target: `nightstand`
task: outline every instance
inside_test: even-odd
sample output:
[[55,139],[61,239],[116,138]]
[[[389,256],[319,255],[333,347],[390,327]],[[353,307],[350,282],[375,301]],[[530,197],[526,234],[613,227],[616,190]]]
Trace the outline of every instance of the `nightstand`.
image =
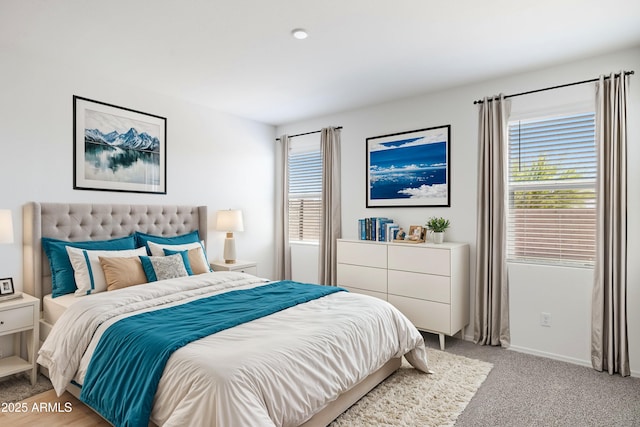
[[[14,349],[15,356],[7,357],[0,359],[0,377],[4,377],[10,375],[26,371],[31,371],[30,376],[32,386],[37,381],[37,365],[36,361],[38,348],[39,330],[40,300],[24,293],[21,298],[0,302],[0,336],[13,335]],[[27,342],[28,361],[20,357],[21,341],[23,334]]]
[[257,276],[257,263],[250,261],[243,261],[239,260],[234,263],[230,264],[225,263],[224,260],[219,260],[217,261],[211,262],[211,268],[215,271],[232,271],[241,272]]

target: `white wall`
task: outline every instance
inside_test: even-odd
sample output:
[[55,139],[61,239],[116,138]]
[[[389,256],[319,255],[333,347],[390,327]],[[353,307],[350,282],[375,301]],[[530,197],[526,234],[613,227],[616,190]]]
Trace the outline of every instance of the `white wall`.
[[[160,87],[157,93],[151,93],[100,78],[91,72],[91,67],[81,63],[74,64],[56,63],[22,53],[2,51],[0,55],[0,193],[0,207],[11,209],[13,213],[15,243],[0,246],[0,277],[13,277],[16,290],[22,290],[22,206],[26,201],[158,204],[199,204],[208,206],[211,225],[218,209],[243,209],[245,232],[236,234],[238,256],[242,259],[257,261],[259,274],[269,277],[273,274],[274,196],[274,127],[214,111],[162,95]],[[72,98],[73,94],[161,116],[167,117],[167,194],[163,195],[73,190],[73,173]],[[222,258],[224,233],[209,229],[208,249],[211,260]],[[0,349],[6,357],[14,352],[10,336],[0,340]]]
[[319,247],[317,244],[301,243],[293,243],[291,246],[291,250],[292,280],[305,283],[318,283],[319,277],[318,265]]
[[[590,329],[589,324],[591,313],[591,284],[593,280],[593,269],[519,264],[509,264],[510,306],[511,348],[525,352],[559,359],[583,365],[590,366]],[[542,312],[551,314],[551,327],[540,326],[540,316]]]
[[[446,236],[447,240],[468,242],[471,246],[471,296],[473,302],[475,292],[476,187],[477,165],[477,107],[472,101],[501,92],[510,94],[594,78],[601,74],[622,70],[636,70],[636,75],[631,77],[629,112],[629,246],[630,262],[628,292],[630,357],[632,371],[640,376],[640,264],[632,261],[640,246],[640,169],[632,166],[640,161],[640,121],[633,119],[640,114],[640,86],[638,82],[640,67],[640,48],[624,51],[451,89],[388,103],[307,120],[278,127],[277,134],[292,134],[315,130],[325,126],[342,126],[342,170],[343,238],[357,238],[357,219],[370,216],[390,216],[402,226],[423,225],[428,217],[435,215],[448,217],[453,224]],[[592,269],[587,269],[513,265],[509,267],[510,283],[512,348],[589,365],[590,309],[592,281]],[[451,208],[365,208],[365,139],[369,137],[451,123]],[[540,327],[539,316],[542,311],[552,313],[552,327]],[[469,340],[473,330],[472,325],[467,330]],[[475,308],[471,305],[471,320]]]
[[[238,258],[257,261],[260,274],[270,277],[273,271],[274,142],[275,134],[274,127],[215,111],[162,95],[162,87],[154,94],[97,77],[86,64],[55,63],[20,52],[2,51],[0,55],[0,142],[1,152],[0,183],[0,207],[13,210],[15,244],[0,246],[0,277],[13,277],[17,288],[22,290],[21,216],[22,206],[26,201],[164,204],[199,204],[208,205],[211,223],[218,209],[238,208],[243,210],[245,231],[236,233]],[[167,195],[73,190],[72,139],[72,98],[73,94],[161,116],[167,117]],[[211,259],[221,259],[225,233],[209,230],[208,252]]]

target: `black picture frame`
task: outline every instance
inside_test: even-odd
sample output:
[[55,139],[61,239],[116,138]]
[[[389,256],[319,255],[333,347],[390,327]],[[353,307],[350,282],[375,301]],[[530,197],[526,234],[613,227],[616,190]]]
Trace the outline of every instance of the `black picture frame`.
[[366,138],[366,207],[450,207],[450,176],[451,162],[450,158],[451,124]]
[[167,156],[166,143],[167,137],[167,118],[74,95],[73,102],[73,188],[79,190],[88,190],[166,194]]
[[13,281],[11,277],[7,278],[4,278],[0,279],[0,295],[2,296],[14,294],[15,292]]

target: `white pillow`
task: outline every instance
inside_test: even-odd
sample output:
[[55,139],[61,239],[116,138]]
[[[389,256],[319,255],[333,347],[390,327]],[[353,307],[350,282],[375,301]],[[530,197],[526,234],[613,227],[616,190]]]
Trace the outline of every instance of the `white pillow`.
[[146,255],[146,248],[142,247],[134,250],[88,250],[67,246],[66,249],[72,266],[74,270],[74,276],[77,288],[74,295],[79,296],[88,295],[94,293],[106,291],[107,287],[105,276],[100,263],[99,257],[131,257],[135,256]]
[[160,244],[149,241],[147,243],[152,256],[165,256],[164,249],[175,251],[182,251],[197,248],[203,249],[200,253],[203,259],[204,264],[211,271],[204,247],[204,242],[195,242],[191,243],[174,245],[166,244]]

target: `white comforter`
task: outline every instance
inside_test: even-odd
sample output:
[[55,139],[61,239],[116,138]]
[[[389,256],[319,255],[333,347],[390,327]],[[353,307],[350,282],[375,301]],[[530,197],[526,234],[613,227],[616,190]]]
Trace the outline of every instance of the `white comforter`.
[[[384,301],[358,294],[339,292],[206,337],[177,350],[168,360],[155,397],[151,420],[161,426],[298,426],[337,397],[383,365],[388,359],[404,355],[413,366],[428,373],[426,353],[422,336],[400,312]],[[206,274],[162,281],[84,297],[67,310],[55,325],[39,353],[38,363],[48,368],[56,392],[60,396],[72,379],[82,384],[91,355],[105,329],[115,321],[134,314],[238,288],[259,286],[264,280],[241,273],[230,272]]]

